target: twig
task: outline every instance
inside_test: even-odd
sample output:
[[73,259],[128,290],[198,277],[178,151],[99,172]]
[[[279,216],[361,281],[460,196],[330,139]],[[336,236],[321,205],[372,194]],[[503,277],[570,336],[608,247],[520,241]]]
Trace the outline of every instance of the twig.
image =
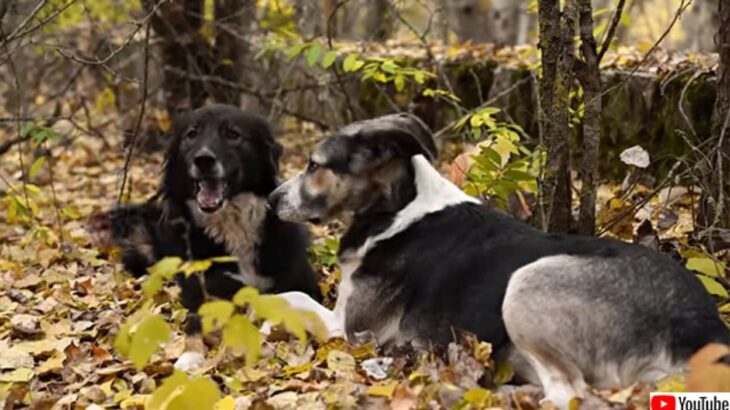
[[615,35],[617,27],[620,22],[623,12],[625,6],[626,0],[619,0],[619,1],[612,20],[604,40],[598,53],[597,57],[599,64],[602,59],[609,48],[612,41]]
[[[337,64],[334,64],[332,67],[336,77],[339,90],[344,96],[345,102],[351,117],[348,121],[357,116],[353,106],[349,95],[342,80],[342,75]],[[335,5],[335,6],[328,17],[327,22],[326,35],[327,33],[327,44],[329,49],[333,51],[333,21],[339,9],[349,2],[349,0],[342,0]]]
[[[524,83],[533,79],[529,75],[516,82],[508,88],[504,90],[488,100],[471,110],[467,111],[465,115],[470,115],[491,104],[495,102],[499,99],[509,94],[520,86]],[[438,139],[442,135],[448,131],[464,117],[462,116],[437,131],[433,136]]]
[[73,55],[67,54],[59,48],[55,50],[63,56],[78,63],[89,65],[99,65],[103,66],[123,50],[131,43],[135,36],[145,25],[149,25],[149,21],[154,15],[164,2],[169,0],[160,0],[146,16],[141,21],[134,23],[135,29],[128,35],[120,46],[113,50],[103,58],[99,59],[86,59]]
[[129,169],[132,159],[134,150],[146,109],[148,77],[149,69],[149,42],[151,25],[148,21],[145,32],[144,55],[144,68],[143,75],[141,104],[139,113],[125,161],[123,171],[121,186],[117,202],[121,203],[124,195],[125,187],[127,181]]
[[[8,65],[12,74],[15,88],[16,118],[16,138],[22,141],[24,137],[21,132],[21,121],[20,121],[22,110],[22,103],[21,88],[17,70],[12,55],[8,54]],[[18,152],[19,162],[21,169],[21,181],[23,189],[24,198],[26,202],[26,208],[30,210],[30,202],[27,187],[27,178],[25,172],[25,170],[22,145],[18,145]],[[5,37],[2,27],[0,25],[0,36]],[[2,46],[7,52],[7,42],[3,42]]]

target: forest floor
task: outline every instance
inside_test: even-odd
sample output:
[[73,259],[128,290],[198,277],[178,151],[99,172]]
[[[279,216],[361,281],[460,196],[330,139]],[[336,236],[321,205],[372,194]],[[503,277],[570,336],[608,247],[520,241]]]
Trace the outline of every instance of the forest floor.
[[[156,298],[156,310],[172,323],[173,337],[142,371],[136,371],[130,362],[117,355],[113,347],[115,334],[142,298],[140,284],[123,273],[115,251],[100,245],[89,225],[89,216],[112,207],[118,197],[125,154],[119,141],[77,134],[67,146],[54,146],[52,158],[40,166],[29,149],[21,160],[32,175],[24,189],[20,183],[20,159],[17,149],[4,153],[0,168],[0,399],[5,409],[30,408],[141,408],[147,396],[173,371],[172,363],[182,353],[184,340],[180,326],[185,314],[176,299],[177,289],[172,285]],[[304,345],[281,335],[267,339],[256,367],[246,367],[214,345],[201,373],[210,376],[229,399],[218,408],[276,408],[323,409],[330,406],[405,409],[417,407],[471,408],[504,407],[527,409],[539,408],[540,389],[528,387],[492,386],[509,380],[510,367],[490,361],[490,345],[469,339],[440,352],[399,351],[386,356],[371,342],[352,346],[339,339]],[[658,233],[665,239],[685,244],[687,232],[691,229],[690,194],[682,194],[664,203],[666,210],[644,210],[663,229]],[[129,171],[133,201],[140,201],[154,193],[159,183],[161,155],[134,154]],[[314,254],[330,304],[336,288],[337,268],[332,266],[332,230],[312,227],[319,248]],[[284,177],[305,165],[308,147],[320,137],[315,131],[285,131],[286,154],[282,162]],[[650,386],[636,385],[624,390],[596,392],[595,407],[646,408]],[[615,234],[630,237],[638,218],[630,217]],[[683,386],[681,374],[659,386],[666,391]],[[14,211],[18,199],[35,210],[32,217]],[[605,204],[618,187],[605,186],[600,193]],[[725,303],[720,308],[730,320],[730,304]],[[614,203],[607,212],[625,208],[625,203]],[[71,135],[68,123],[58,133]]]

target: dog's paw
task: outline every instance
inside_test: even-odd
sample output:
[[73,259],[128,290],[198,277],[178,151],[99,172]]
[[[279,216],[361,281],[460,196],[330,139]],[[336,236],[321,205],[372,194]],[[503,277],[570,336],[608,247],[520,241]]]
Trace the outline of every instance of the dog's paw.
[[180,356],[174,364],[174,367],[179,370],[186,372],[194,371],[201,368],[205,361],[205,357],[201,353],[193,351],[186,351]]

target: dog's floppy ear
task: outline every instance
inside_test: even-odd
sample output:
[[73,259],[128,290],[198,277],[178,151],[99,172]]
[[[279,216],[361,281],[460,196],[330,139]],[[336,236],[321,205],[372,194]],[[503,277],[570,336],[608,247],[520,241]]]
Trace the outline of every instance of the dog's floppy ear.
[[265,121],[257,127],[257,131],[260,135],[260,139],[264,145],[266,166],[272,171],[268,174],[273,175],[278,174],[279,164],[279,160],[282,154],[283,150],[282,146],[275,140],[270,126]]
[[183,133],[187,131],[191,120],[189,112],[178,114],[168,135],[169,141],[164,157],[162,185],[160,191],[166,196],[176,196],[181,194],[185,188],[183,179],[179,177],[186,174],[185,166],[179,152],[181,141],[183,137]]
[[430,161],[436,160],[438,153],[435,142],[432,134],[426,125],[419,119],[409,114],[396,114],[376,118],[362,123],[353,141],[355,145],[351,150],[350,167],[356,173],[377,167],[395,158],[408,158],[418,155],[422,155]]

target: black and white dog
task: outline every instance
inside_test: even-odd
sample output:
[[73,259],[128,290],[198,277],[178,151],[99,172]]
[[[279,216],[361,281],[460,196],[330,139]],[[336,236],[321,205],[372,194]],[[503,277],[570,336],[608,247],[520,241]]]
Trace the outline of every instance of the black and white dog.
[[279,217],[292,221],[317,221],[346,214],[352,219],[342,239],[339,260],[343,275],[335,310],[330,312],[297,292],[282,294],[294,305],[318,312],[333,334],[343,332],[348,338],[361,331],[372,331],[381,344],[446,344],[452,340],[454,331],[466,330],[493,344],[496,353],[510,358],[519,376],[544,387],[547,399],[566,409],[572,397],[585,397],[588,384],[599,388],[627,386],[636,381],[652,382],[683,366],[691,354],[710,341],[730,342],[730,331],[721,320],[713,300],[694,275],[664,255],[644,247],[606,239],[546,234],[496,211],[489,210],[439,174],[429,162],[438,156],[432,136],[422,121],[404,113],[353,123],[321,142],[313,151],[307,169],[275,190],[269,198]]
[[[144,275],[148,267],[165,256],[178,256],[186,260],[199,260],[228,255],[236,256],[237,263],[214,263],[204,274],[178,278],[183,306],[190,311],[186,330],[189,335],[200,333],[200,321],[195,312],[210,297],[230,300],[242,286],[253,286],[264,292],[300,291],[316,299],[321,298],[314,273],[307,260],[308,235],[305,226],[280,220],[267,206],[267,197],[277,186],[278,160],[282,149],[273,138],[268,123],[262,118],[242,112],[234,106],[214,105],[198,109],[174,123],[171,143],[167,153],[159,202],[120,207],[111,214],[111,235],[114,242],[122,248],[122,260],[126,269],[136,276]],[[176,365],[181,368],[195,367],[203,360],[199,352],[185,352]]]

